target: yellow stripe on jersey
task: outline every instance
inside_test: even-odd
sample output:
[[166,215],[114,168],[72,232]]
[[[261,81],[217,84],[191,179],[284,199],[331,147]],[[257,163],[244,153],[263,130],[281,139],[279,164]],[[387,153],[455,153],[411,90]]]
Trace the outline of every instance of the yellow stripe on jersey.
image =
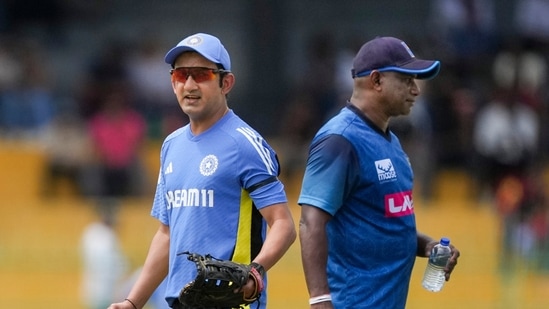
[[240,207],[240,211],[238,228],[236,241],[234,254],[232,260],[235,262],[247,264],[251,263],[251,236],[252,214],[252,210],[253,204],[252,200],[247,191],[243,189],[241,194]]
[[[235,249],[234,255],[232,261],[247,264],[251,263],[251,235],[252,215],[252,211],[253,203],[251,198],[247,190],[242,190],[240,205],[240,211],[238,228]],[[242,308],[245,309],[251,309],[250,305],[247,305]]]

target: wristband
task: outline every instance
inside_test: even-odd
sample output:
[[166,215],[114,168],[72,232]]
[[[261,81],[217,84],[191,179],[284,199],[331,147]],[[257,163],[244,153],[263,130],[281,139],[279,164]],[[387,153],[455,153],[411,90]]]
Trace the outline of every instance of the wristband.
[[312,297],[309,299],[309,304],[311,305],[320,303],[325,302],[331,301],[332,299],[330,294],[325,294],[323,295]]
[[251,270],[251,274],[255,282],[256,288],[255,286],[256,292],[255,290],[254,296],[255,296],[262,292],[264,289],[263,275],[260,270],[259,270],[255,267],[252,264]]
[[262,277],[266,276],[265,275],[265,270],[263,266],[258,263],[254,262],[253,262],[249,265],[251,266],[257,270],[261,276]]
[[127,301],[132,305],[134,309],[137,309],[137,307],[134,302],[127,298],[124,300]]

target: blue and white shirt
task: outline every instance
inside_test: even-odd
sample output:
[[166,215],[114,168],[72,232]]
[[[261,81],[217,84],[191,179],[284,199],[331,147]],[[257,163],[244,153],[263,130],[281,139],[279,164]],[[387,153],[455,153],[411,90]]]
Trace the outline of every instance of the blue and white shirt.
[[[194,263],[187,260],[187,255],[177,255],[187,251],[243,263],[250,263],[260,250],[266,235],[266,223],[257,210],[274,204],[288,202],[282,183],[278,179],[279,165],[275,152],[260,135],[230,110],[227,114],[209,129],[198,135],[193,135],[188,125],[175,131],[166,138],[162,146],[160,155],[161,167],[151,215],[170,228],[169,273],[167,279],[166,298],[170,304],[177,298],[182,287],[196,277],[196,269]],[[266,292],[260,298],[261,308],[266,308]]]
[[327,269],[330,290],[335,308],[405,308],[411,272],[414,264],[417,248],[417,237],[412,195],[413,173],[407,156],[404,152],[397,137],[392,132],[385,133],[380,130],[354,106],[350,104],[322,127],[312,141],[301,193],[297,203],[315,206],[333,215],[327,226],[329,249]]

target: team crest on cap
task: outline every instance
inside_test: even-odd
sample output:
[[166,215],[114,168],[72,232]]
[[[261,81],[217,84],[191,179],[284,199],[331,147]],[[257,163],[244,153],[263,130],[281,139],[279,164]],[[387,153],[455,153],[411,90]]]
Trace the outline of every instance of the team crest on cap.
[[204,176],[211,176],[216,170],[218,166],[218,160],[216,156],[214,155],[207,155],[207,156],[203,158],[200,164],[200,173]]
[[413,53],[410,48],[409,48],[405,42],[401,42],[402,45],[408,53],[412,58],[416,58],[415,57]]
[[200,36],[194,36],[189,38],[187,44],[193,46],[201,44],[203,40],[202,39]]

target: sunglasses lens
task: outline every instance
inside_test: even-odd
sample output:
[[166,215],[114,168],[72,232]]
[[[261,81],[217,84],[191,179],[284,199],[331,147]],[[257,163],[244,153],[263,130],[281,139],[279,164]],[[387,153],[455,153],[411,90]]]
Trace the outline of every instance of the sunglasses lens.
[[182,82],[183,83],[186,81],[187,77],[186,71],[185,71],[181,68],[176,69],[172,70],[171,75],[172,81]]
[[178,81],[183,83],[186,82],[189,76],[193,78],[194,82],[199,83],[212,80],[215,78],[215,73],[214,75],[213,69],[205,68],[175,68],[172,73],[172,80]]
[[208,69],[193,69],[194,71],[195,72],[191,72],[191,75],[196,82],[199,83],[207,81],[212,80],[215,78],[215,75],[212,70]]

